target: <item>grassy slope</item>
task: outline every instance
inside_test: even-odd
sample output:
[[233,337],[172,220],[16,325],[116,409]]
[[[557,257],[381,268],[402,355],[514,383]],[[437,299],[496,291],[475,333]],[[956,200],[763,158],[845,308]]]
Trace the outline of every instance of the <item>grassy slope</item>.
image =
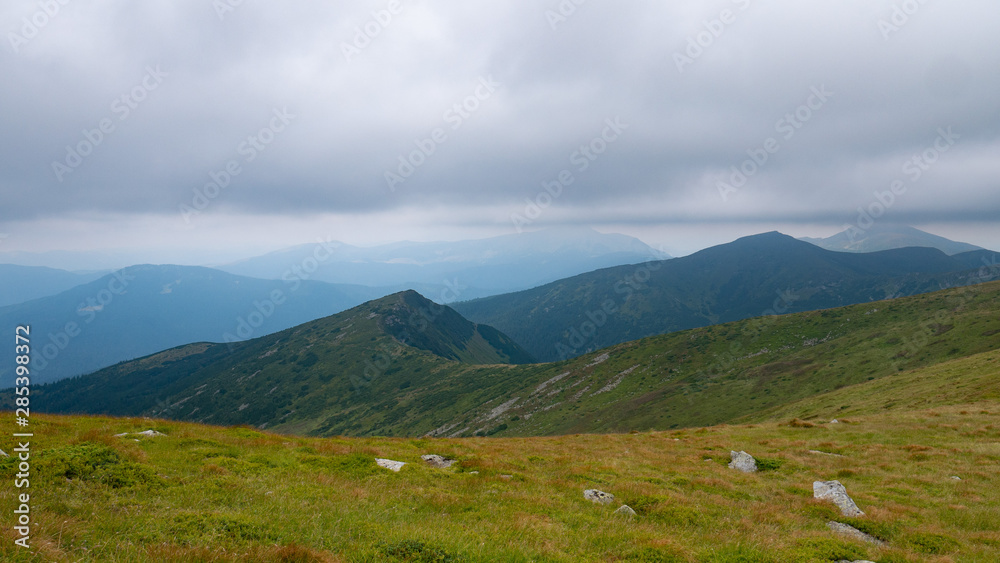
[[[934,409],[890,411],[851,417],[841,424],[791,425],[777,422],[664,432],[527,438],[416,439],[288,437],[239,428],[208,427],[179,422],[42,415],[33,417],[32,552],[13,547],[11,527],[3,526],[0,557],[7,561],[604,561],[767,562],[871,559],[883,563],[910,561],[994,563],[1000,557],[1000,477],[994,468],[1000,459],[1000,406],[995,375],[997,352],[816,397],[815,406],[847,392],[862,400],[890,380],[900,396],[925,396]],[[831,505],[811,499],[811,482],[820,479],[839,479],[868,516],[848,521],[889,541],[889,548],[879,548],[834,536],[824,524],[842,519]],[[961,369],[965,397],[985,399],[974,404],[943,406],[959,396],[934,397],[932,379]],[[729,450],[747,450],[772,469],[750,476],[725,467]],[[420,454],[445,454],[461,461],[453,470],[434,470],[420,463]],[[618,497],[611,506],[592,505],[581,497],[585,488],[599,488]],[[153,428],[168,434],[162,438],[112,438],[112,434]],[[409,462],[398,474],[374,466],[375,456]],[[13,486],[0,487],[4,515],[13,507]],[[623,501],[639,511],[631,520],[612,514]],[[77,473],[66,479],[70,451],[77,453]],[[88,474],[80,460],[98,460],[105,460]],[[809,449],[840,453],[845,458],[811,454]],[[14,444],[4,435],[0,447],[9,452]],[[5,463],[3,479],[12,478],[11,462]],[[884,405],[872,403],[862,410],[881,410]]]
[[[1000,283],[995,282],[906,298],[821,311],[760,318],[648,338],[619,345],[565,362],[525,366],[473,366],[443,359],[429,352],[401,345],[376,328],[376,317],[370,318],[367,307],[242,345],[240,353],[227,355],[224,345],[211,347],[178,362],[180,350],[98,372],[90,378],[38,389],[37,405],[78,409],[84,402],[133,410],[103,410],[219,424],[253,424],[288,433],[323,435],[471,435],[478,432],[517,436],[678,428],[719,424],[835,389],[956,358],[1000,348]],[[370,371],[368,361],[377,363],[379,370]]]

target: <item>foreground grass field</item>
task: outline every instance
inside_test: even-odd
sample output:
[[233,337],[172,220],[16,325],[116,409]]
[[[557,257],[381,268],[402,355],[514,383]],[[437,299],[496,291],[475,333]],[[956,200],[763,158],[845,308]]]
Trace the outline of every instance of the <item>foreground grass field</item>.
[[[815,414],[812,419],[660,432],[539,438],[467,439],[299,438],[240,428],[222,428],[144,419],[43,416],[32,417],[31,550],[14,546],[14,467],[9,458],[4,462],[2,561],[627,561],[756,562],[870,560],[874,561],[997,562],[1000,558],[1000,403],[997,399],[999,351],[839,390],[781,413]],[[867,515],[858,519],[844,519],[832,504],[812,499],[812,481],[839,479]],[[833,534],[826,523],[844,521],[889,543],[882,548]],[[744,450],[756,456],[765,471],[746,475],[727,468],[730,450]],[[836,425],[814,413],[840,410],[842,398],[859,403]],[[604,506],[583,499],[583,490],[591,487],[616,495],[615,503]],[[460,461],[446,470],[428,467],[419,456],[434,453]],[[398,474],[376,466],[376,456],[407,462]],[[637,511],[635,518],[613,514],[623,502]],[[166,436],[113,436],[154,429]],[[901,405],[887,408],[885,398],[898,391]],[[0,445],[9,454],[15,445],[5,436]],[[961,390],[946,374],[961,373]],[[864,404],[876,391],[884,398]]]

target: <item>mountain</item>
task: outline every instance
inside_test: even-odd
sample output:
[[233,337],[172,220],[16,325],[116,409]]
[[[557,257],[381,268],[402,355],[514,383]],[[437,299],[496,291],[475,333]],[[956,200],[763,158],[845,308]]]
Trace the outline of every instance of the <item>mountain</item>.
[[634,238],[618,234],[602,234],[588,228],[560,228],[470,241],[421,243],[403,242],[367,248],[361,248],[339,243],[326,243],[302,245],[221,267],[225,272],[266,279],[281,279],[288,271],[288,264],[303,264],[319,253],[311,279],[336,283],[359,284],[396,290],[410,288],[419,290],[433,300],[443,303],[529,288],[559,279],[600,268],[669,257]]
[[[344,432],[377,432],[380,426],[363,426],[376,416],[385,426],[405,419],[405,409],[423,410],[417,405],[433,404],[471,408],[480,404],[462,393],[482,394],[495,385],[463,385],[455,376],[472,366],[531,362],[533,358],[506,336],[489,327],[471,323],[447,307],[409,291],[372,301],[344,312],[248,342],[233,345],[201,343],[181,347],[33,390],[33,405],[50,412],[150,413],[156,416],[185,418],[216,424],[250,424],[306,433]],[[500,384],[508,384],[510,367],[495,368],[490,376]],[[436,418],[435,412],[427,411],[421,414]]]
[[[691,427],[724,423],[845,387],[1000,349],[1000,281],[909,297],[826,310],[757,318],[667,334],[621,344],[563,362],[525,365],[495,365],[531,360],[527,354],[503,334],[464,320],[452,310],[409,292],[374,301],[342,313],[231,347],[221,344],[188,345],[79,377],[32,389],[32,406],[44,412],[107,414],[166,418],[223,425],[244,424],[286,433],[317,435],[379,435],[396,436],[545,435]],[[0,407],[11,407],[14,393],[0,393]]]
[[776,232],[742,238],[683,258],[598,270],[524,291],[453,304],[454,308],[471,321],[492,325],[511,337],[541,361],[552,361],[651,335],[759,316],[822,309],[926,292],[1000,277],[1000,268],[970,271],[974,259],[996,264],[993,253],[952,257],[932,248],[906,248],[866,254],[831,252]]
[[936,248],[948,255],[952,255],[984,249],[968,243],[958,242],[911,227],[902,225],[876,223],[866,230],[853,227],[827,238],[805,238],[799,239],[825,249],[834,251],[863,253],[911,247],[923,247]]
[[41,267],[22,266],[10,264],[0,264],[0,307],[19,303],[60,293],[79,285],[90,282],[101,277],[105,273],[80,274],[63,270]]
[[[206,340],[220,341],[241,340],[273,332],[343,310],[378,295],[375,290],[296,279],[286,282],[247,278],[201,267],[143,265],[127,268],[55,295],[0,308],[0,326],[30,325],[33,345],[32,365],[35,382],[41,383],[84,373],[181,344]],[[0,352],[0,378],[11,378],[14,366],[13,347],[4,347]]]

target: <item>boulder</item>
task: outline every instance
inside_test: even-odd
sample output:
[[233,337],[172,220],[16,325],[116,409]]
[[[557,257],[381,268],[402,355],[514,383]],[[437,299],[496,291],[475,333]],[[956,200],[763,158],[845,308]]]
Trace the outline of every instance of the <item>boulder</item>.
[[594,489],[590,489],[583,491],[584,498],[593,502],[603,504],[609,504],[613,502],[615,498],[613,494],[607,493]]
[[406,463],[404,462],[395,461],[386,459],[376,458],[376,462],[379,466],[384,468],[389,469],[395,472],[399,472]]
[[813,483],[814,491],[814,498],[818,499],[829,500],[835,504],[841,511],[844,516],[851,517],[863,516],[864,512],[860,510],[853,500],[847,493],[845,487],[838,481],[817,481]]
[[623,505],[618,508],[614,514],[627,516],[632,517],[637,515],[633,509],[627,505]]
[[743,451],[738,452],[730,451],[731,461],[728,465],[729,468],[738,470],[747,473],[752,473],[758,471],[756,460],[749,454]]
[[142,432],[132,433],[127,432],[114,435],[114,437],[125,437],[131,435],[141,435],[151,437],[165,436],[165,434],[159,432],[151,429]]
[[442,456],[434,454],[422,455],[421,458],[429,465],[435,468],[442,469],[446,469],[455,463],[455,460],[445,458]]
[[826,524],[833,531],[838,534],[846,536],[880,546],[886,546],[886,543],[872,536],[846,524],[831,521]]

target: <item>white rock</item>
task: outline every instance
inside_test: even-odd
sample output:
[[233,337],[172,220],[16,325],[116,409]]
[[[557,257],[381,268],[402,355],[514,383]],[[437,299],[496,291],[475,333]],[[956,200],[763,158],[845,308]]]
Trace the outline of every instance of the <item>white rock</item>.
[[445,458],[442,456],[434,454],[422,455],[421,458],[429,465],[436,468],[443,469],[449,468],[453,464],[455,463],[455,460]]
[[961,481],[962,480],[961,477],[957,476],[951,476],[950,478],[953,480]]
[[[827,526],[836,533],[850,537],[876,545],[881,546],[887,545],[886,543],[872,536],[846,524],[831,521],[827,523]],[[862,562],[848,562],[851,563],[864,563]]]
[[738,452],[732,451],[730,453],[732,461],[728,465],[729,468],[734,469],[747,473],[757,472],[758,470],[755,459],[751,455],[742,451]]
[[615,515],[616,514],[628,516],[637,516],[636,512],[630,507],[627,505],[623,505],[615,511]]
[[819,499],[832,501],[841,511],[844,516],[851,517],[863,516],[864,512],[860,510],[853,500],[847,493],[845,487],[838,481],[818,481],[814,482],[814,498]]
[[613,502],[615,498],[613,494],[607,493],[594,489],[590,489],[583,491],[584,498],[593,502],[603,504],[609,504]]
[[132,433],[123,433],[114,435],[114,437],[124,437],[130,435],[141,435],[149,437],[165,436],[165,434],[159,432],[151,429],[142,432]]
[[834,419],[830,421],[830,424],[838,424],[841,422],[837,419]]
[[395,461],[386,459],[376,458],[376,462],[379,466],[384,468],[389,469],[395,472],[399,472],[406,463],[404,462]]

